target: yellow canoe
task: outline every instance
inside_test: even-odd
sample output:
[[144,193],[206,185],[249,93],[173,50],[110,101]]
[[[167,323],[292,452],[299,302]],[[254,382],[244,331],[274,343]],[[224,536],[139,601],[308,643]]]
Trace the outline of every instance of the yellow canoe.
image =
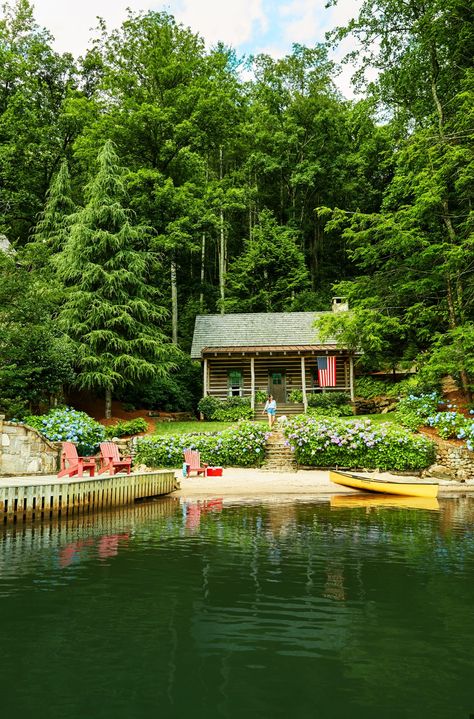
[[439,511],[439,504],[437,498],[388,495],[375,495],[373,492],[362,495],[343,494],[333,495],[330,499],[330,507],[335,509],[346,508],[377,508],[382,507],[431,510],[435,511]]
[[369,477],[364,475],[352,474],[331,470],[329,474],[332,482],[336,484],[364,491],[405,496],[420,497],[428,497],[435,498],[438,494],[439,484],[431,482],[425,482],[414,480],[393,480],[380,477]]

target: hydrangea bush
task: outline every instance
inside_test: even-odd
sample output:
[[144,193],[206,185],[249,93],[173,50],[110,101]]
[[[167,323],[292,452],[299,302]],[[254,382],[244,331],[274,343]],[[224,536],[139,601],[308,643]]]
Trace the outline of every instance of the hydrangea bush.
[[472,424],[468,419],[461,414],[455,411],[446,411],[444,412],[439,412],[427,419],[426,422],[428,426],[436,428],[440,436],[444,439],[455,438],[459,438],[460,430]]
[[466,421],[464,425],[460,428],[458,432],[457,437],[459,439],[465,440],[466,446],[470,451],[474,451],[474,421]]
[[105,439],[105,428],[84,412],[67,407],[53,409],[47,415],[32,415],[25,417],[24,422],[39,431],[43,436],[52,441],[70,441],[77,445],[79,455],[91,455],[97,452],[99,443]]
[[286,441],[294,453],[299,464],[320,467],[337,466],[351,468],[378,468],[382,470],[418,470],[426,467],[433,463],[435,458],[434,444],[427,438],[421,435],[415,435],[403,428],[390,423],[374,424],[369,420],[342,421],[335,419],[320,420],[304,416],[298,416],[288,422],[285,428]]
[[182,464],[184,450],[188,448],[199,450],[202,461],[215,466],[260,466],[264,459],[266,439],[268,435],[262,426],[248,421],[241,421],[235,426],[214,434],[207,433],[199,435],[193,434],[185,434],[169,436],[158,436],[144,437],[137,440],[136,462],[152,467],[176,467]]
[[426,423],[429,417],[433,416],[438,410],[439,406],[443,400],[437,392],[432,392],[427,394],[415,395],[412,394],[400,400],[397,406],[397,411],[400,422],[406,427],[410,429],[415,430]]
[[237,421],[241,419],[251,419],[253,415],[250,398],[246,397],[231,397],[224,400],[211,396],[207,396],[198,402],[198,409],[203,415],[206,420],[211,421]]

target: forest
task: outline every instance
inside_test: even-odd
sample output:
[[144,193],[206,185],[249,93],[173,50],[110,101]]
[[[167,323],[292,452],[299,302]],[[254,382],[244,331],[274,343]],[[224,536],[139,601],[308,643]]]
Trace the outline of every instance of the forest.
[[[432,382],[451,374],[469,399],[474,388],[474,247],[472,189],[474,185],[474,30],[469,0],[365,0],[357,18],[328,34],[325,42],[311,48],[295,44],[289,56],[240,58],[223,43],[208,49],[201,37],[164,12],[130,13],[121,28],[110,31],[102,21],[82,58],[56,52],[50,32],[38,26],[29,0],[4,3],[0,30],[0,411],[16,417],[58,401],[66,391],[83,390],[105,397],[109,412],[112,397],[137,405],[191,409],[200,396],[199,371],[188,356],[196,313],[328,310],[334,293],[348,298],[352,310],[322,322],[322,333],[338,332],[342,344],[363,350],[361,361],[366,369],[414,366]],[[338,69],[329,52],[347,38],[357,39],[358,49],[349,59],[355,65],[356,100],[346,100],[335,85]]]

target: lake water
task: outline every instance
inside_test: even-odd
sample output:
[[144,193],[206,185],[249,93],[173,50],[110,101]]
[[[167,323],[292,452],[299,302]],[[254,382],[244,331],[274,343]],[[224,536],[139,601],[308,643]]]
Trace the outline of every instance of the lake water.
[[367,500],[230,504],[219,501],[188,503],[169,498],[152,504],[50,524],[9,527],[0,531],[0,584],[2,716],[24,718],[97,719],[278,717],[331,719],[450,718],[468,719],[474,712],[474,501],[467,499],[441,500],[438,508],[402,503],[392,507]]

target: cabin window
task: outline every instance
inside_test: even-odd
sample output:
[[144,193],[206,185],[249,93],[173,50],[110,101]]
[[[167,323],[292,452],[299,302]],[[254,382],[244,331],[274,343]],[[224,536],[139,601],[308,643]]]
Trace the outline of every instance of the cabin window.
[[242,396],[243,390],[243,376],[241,370],[233,370],[228,372],[228,393],[230,397],[238,396]]

